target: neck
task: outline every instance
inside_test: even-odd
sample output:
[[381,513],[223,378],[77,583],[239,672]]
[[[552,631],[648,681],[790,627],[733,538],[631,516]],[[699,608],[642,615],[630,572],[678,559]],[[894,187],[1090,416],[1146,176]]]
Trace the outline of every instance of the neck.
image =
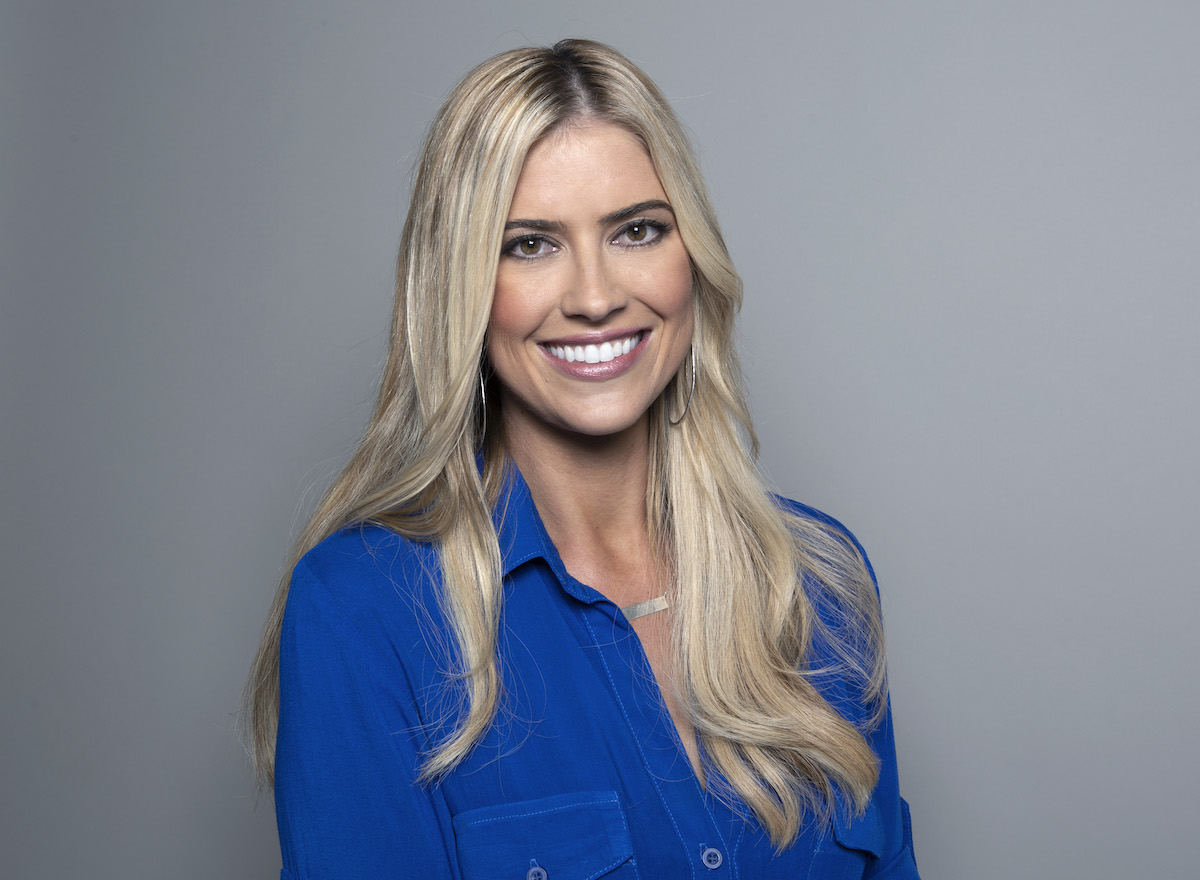
[[623,606],[660,594],[662,579],[650,545],[646,508],[649,448],[649,420],[644,416],[633,427],[613,436],[595,437],[562,432],[524,431],[521,425],[506,421],[506,440],[510,455],[522,473],[550,537],[572,575]]

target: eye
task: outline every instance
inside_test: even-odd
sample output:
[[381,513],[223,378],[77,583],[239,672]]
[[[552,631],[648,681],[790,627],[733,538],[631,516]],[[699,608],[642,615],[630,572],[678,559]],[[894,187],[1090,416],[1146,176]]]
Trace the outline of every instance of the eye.
[[547,239],[538,235],[523,235],[515,238],[506,243],[501,253],[518,259],[532,259],[544,256],[554,251],[556,247]]
[[621,228],[611,241],[615,244],[623,244],[627,246],[644,246],[654,244],[670,231],[670,225],[659,221],[642,219],[630,223]]

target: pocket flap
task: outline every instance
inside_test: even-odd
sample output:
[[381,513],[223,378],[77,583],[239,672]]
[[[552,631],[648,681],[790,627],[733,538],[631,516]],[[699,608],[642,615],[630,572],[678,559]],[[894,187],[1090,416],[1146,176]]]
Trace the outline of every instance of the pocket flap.
[[883,824],[877,807],[873,801],[867,807],[863,815],[849,820],[840,809],[835,815],[833,823],[833,836],[840,845],[847,848],[865,852],[877,858],[883,853],[884,833]]
[[465,880],[523,880],[534,865],[542,868],[549,880],[590,880],[604,875],[633,858],[633,847],[623,811],[616,792],[573,793],[534,800],[479,808],[454,816],[453,823],[459,864]]

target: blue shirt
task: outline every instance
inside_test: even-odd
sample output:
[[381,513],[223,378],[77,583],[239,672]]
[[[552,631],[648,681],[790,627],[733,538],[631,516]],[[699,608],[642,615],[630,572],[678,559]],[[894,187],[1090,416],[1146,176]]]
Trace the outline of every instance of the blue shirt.
[[[499,633],[504,700],[491,728],[465,761],[436,785],[415,782],[424,757],[457,720],[460,700],[445,678],[454,646],[438,604],[439,566],[437,546],[408,540],[375,526],[345,528],[305,554],[294,571],[283,626],[280,665],[281,707],[276,759],[276,805],[285,880],[333,880],[337,878],[460,878],[464,880],[623,880],[761,880],[765,878],[916,878],[907,807],[899,797],[890,711],[869,739],[881,762],[880,779],[866,813],[851,823],[839,815],[827,831],[810,822],[791,847],[777,855],[762,828],[704,790],[685,755],[637,636],[617,606],[569,575],[542,524],[524,481],[515,471],[496,518],[504,571],[504,614]],[[853,721],[866,714],[837,679],[820,683],[826,698]],[[795,511],[841,527],[813,509],[794,504]]]

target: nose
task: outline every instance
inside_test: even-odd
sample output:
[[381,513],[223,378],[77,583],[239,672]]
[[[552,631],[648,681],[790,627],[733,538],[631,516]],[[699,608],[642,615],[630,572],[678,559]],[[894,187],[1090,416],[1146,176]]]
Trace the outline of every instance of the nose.
[[575,256],[572,276],[567,282],[567,287],[562,298],[562,307],[564,314],[594,322],[599,322],[624,308],[628,302],[628,295],[616,274],[600,254],[577,254]]

